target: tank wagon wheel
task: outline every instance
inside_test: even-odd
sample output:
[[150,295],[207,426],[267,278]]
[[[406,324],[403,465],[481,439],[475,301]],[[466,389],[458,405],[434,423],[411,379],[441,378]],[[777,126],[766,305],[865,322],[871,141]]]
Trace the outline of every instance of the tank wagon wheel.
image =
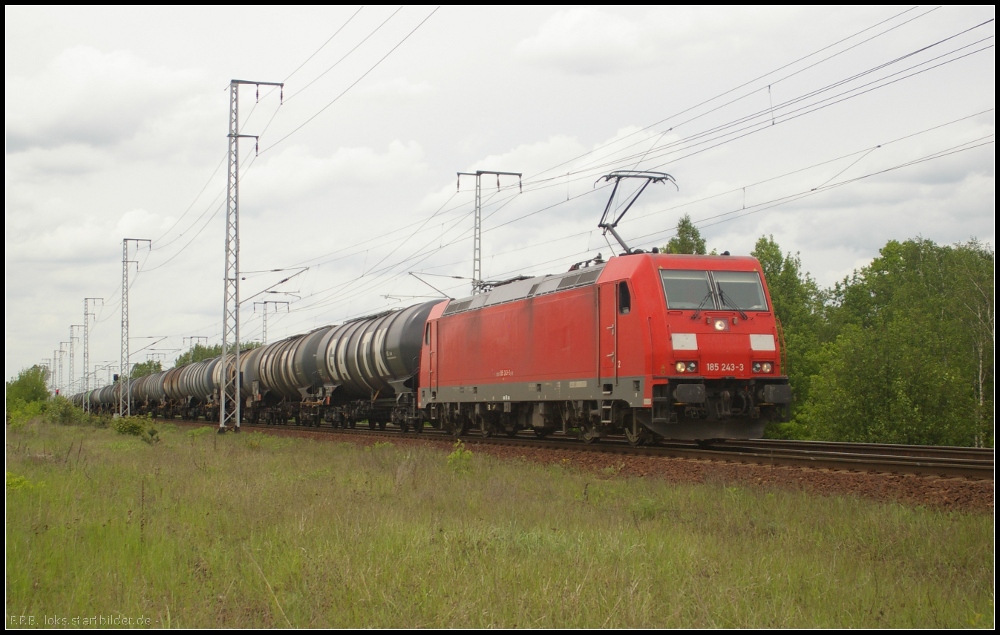
[[505,431],[505,435],[509,438],[516,438],[518,435],[519,431],[516,427]]
[[384,421],[379,421],[378,424],[378,429],[381,431],[385,431],[386,427],[386,422]]
[[416,420],[413,424],[414,432],[418,434],[424,432],[424,422],[421,420]]
[[536,427],[532,429],[534,433],[537,438],[542,439],[548,437],[551,432],[551,429],[545,428]]
[[368,420],[368,424],[369,430],[374,431],[378,428],[378,422],[374,419],[372,418]]

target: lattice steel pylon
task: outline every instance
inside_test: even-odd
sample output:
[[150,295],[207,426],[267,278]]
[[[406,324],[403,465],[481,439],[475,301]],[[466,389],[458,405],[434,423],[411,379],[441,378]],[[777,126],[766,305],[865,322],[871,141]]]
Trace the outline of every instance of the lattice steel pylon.
[[70,330],[69,368],[68,387],[70,395],[74,394],[75,374],[75,342],[78,338],[73,335],[75,329],[81,329],[85,327],[82,325],[71,325]]
[[58,387],[61,395],[65,392],[65,385],[63,381],[63,368],[64,364],[63,360],[63,356],[67,351],[63,347],[71,344],[71,342],[60,342],[58,373]]
[[131,404],[130,394],[129,333],[129,296],[128,265],[138,261],[128,261],[128,242],[135,242],[137,251],[140,242],[152,243],[147,239],[138,239],[124,238],[123,241],[121,319],[121,355],[119,371],[119,416],[130,416]]
[[90,400],[88,394],[90,390],[89,351],[89,317],[94,314],[90,313],[88,304],[92,301],[101,301],[103,304],[103,298],[88,297],[84,299],[84,324],[83,347],[83,377],[84,411],[90,411]]
[[473,265],[472,294],[479,294],[483,288],[483,283],[481,271],[481,178],[484,174],[497,175],[497,189],[500,190],[500,175],[518,176],[520,189],[522,173],[478,170],[474,173],[458,173],[458,183],[460,187],[460,177],[464,175],[476,177],[475,203],[473,250]]
[[[223,323],[223,334],[221,360],[222,367],[219,398],[219,432],[223,433],[229,420],[233,421],[235,432],[240,430],[240,410],[241,404],[240,392],[239,281],[239,138],[246,137],[257,139],[256,135],[242,135],[239,131],[239,86],[243,84],[257,85],[259,98],[259,86],[275,86],[283,89],[283,83],[250,81],[233,79],[230,84],[229,145],[227,187],[227,206],[225,252]],[[230,340],[234,351],[233,367],[229,367],[229,354]]]
[[262,302],[255,302],[253,306],[262,305],[263,307],[262,319],[263,317],[262,340],[261,345],[267,345],[267,305],[270,304],[275,305],[276,309],[278,304],[284,304],[287,311],[290,303],[286,301],[266,301]]

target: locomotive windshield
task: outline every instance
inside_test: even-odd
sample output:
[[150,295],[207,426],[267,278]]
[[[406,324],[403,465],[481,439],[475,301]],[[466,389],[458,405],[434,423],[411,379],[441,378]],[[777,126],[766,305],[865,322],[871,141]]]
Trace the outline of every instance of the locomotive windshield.
[[761,282],[758,273],[753,271],[661,270],[660,274],[669,309],[718,310],[722,309],[764,311],[768,310]]
[[714,309],[714,304],[709,304],[713,295],[711,283],[707,271],[685,270],[660,270],[661,277],[667,299],[668,309],[696,309],[708,306]]

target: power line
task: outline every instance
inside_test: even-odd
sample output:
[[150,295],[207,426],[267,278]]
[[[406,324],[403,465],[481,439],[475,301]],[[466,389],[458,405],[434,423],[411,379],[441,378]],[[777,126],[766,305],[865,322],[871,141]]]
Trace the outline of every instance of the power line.
[[304,122],[274,143],[262,150],[261,153],[267,152],[281,143],[312,121],[335,103],[357,84],[376,68],[390,55],[421,27],[425,22],[437,12],[440,6],[438,6],[388,52],[336,97]]
[[381,23],[337,61],[300,89],[288,97],[285,101],[289,101],[301,94],[342,62],[356,50],[373,36],[393,18],[404,7],[400,6]]
[[282,83],[287,83],[289,79],[316,55],[328,44],[360,13],[364,6],[362,6],[336,31],[312,54],[287,76],[282,81]]

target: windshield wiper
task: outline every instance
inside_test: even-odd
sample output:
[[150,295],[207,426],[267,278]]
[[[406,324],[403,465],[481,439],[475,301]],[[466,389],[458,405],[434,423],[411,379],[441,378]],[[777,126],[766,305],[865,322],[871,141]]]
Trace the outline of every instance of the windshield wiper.
[[698,319],[702,310],[705,306],[708,301],[713,296],[713,292],[710,288],[705,296],[698,306],[694,314],[692,314],[691,319],[694,320]]
[[747,314],[741,309],[732,302],[730,301],[721,288],[721,284],[717,282],[716,285],[721,302],[724,307],[727,305],[732,309],[737,311],[740,315],[743,320],[747,320],[748,318]]

